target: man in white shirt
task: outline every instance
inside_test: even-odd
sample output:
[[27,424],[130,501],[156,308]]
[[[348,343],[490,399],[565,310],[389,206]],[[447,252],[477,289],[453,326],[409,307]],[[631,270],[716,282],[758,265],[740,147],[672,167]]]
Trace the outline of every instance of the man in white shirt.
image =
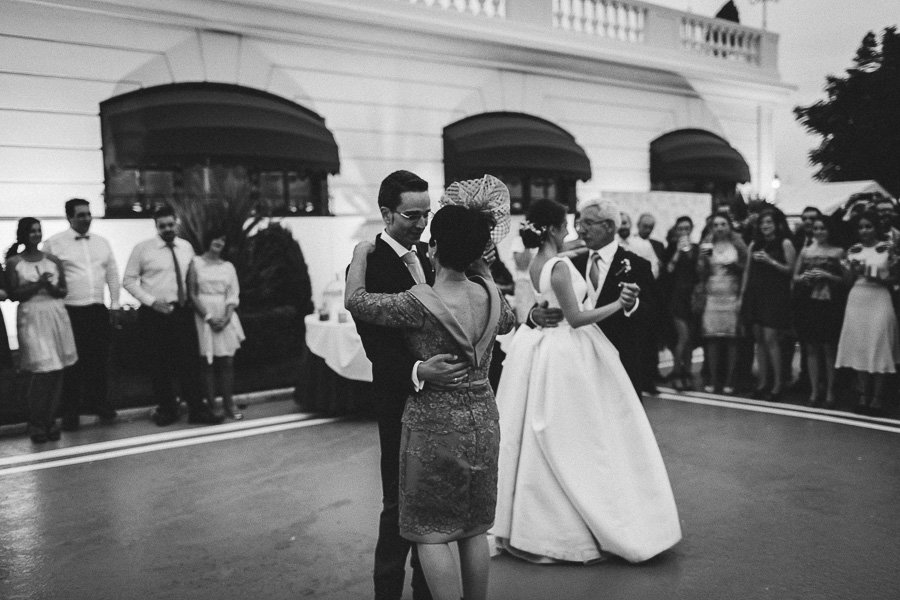
[[128,292],[141,302],[138,318],[147,353],[148,365],[157,406],[152,416],[157,426],[165,426],[177,421],[179,417],[173,378],[177,379],[181,398],[188,406],[190,423],[215,424],[222,421],[202,399],[200,377],[198,340],[188,293],[186,278],[194,253],[190,243],[176,236],[176,219],[171,207],[162,207],[155,212],[154,219],[157,235],[136,245],[132,252],[125,269],[123,285]]
[[[626,213],[621,213],[622,221],[618,231],[619,239],[619,244],[624,248],[647,260],[650,264],[652,274],[654,279],[659,278],[659,261],[654,249],[649,240],[639,236],[631,236],[632,223],[630,216]],[[647,215],[642,215],[640,219],[644,219]]]
[[[63,431],[76,431],[80,425],[80,413],[86,409],[95,414],[105,423],[115,421],[116,413],[108,396],[108,362],[111,337],[111,325],[118,317],[120,285],[117,265],[110,246],[106,239],[90,231],[92,220],[89,201],[74,197],[65,203],[65,212],[70,225],[69,229],[51,237],[44,242],[44,250],[60,259],[63,265],[68,291],[64,301],[71,323],[79,359],[75,364],[65,369],[61,407],[62,427]],[[105,304],[105,291],[108,287],[111,312]]]

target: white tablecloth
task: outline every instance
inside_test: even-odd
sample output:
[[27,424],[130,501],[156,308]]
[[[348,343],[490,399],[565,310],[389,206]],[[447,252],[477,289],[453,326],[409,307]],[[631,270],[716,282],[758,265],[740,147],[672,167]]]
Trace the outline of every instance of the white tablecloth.
[[311,352],[324,359],[329,368],[339,375],[347,379],[372,382],[372,366],[366,355],[353,321],[348,319],[346,323],[331,320],[327,321],[319,321],[317,313],[305,317],[306,335],[306,343]]

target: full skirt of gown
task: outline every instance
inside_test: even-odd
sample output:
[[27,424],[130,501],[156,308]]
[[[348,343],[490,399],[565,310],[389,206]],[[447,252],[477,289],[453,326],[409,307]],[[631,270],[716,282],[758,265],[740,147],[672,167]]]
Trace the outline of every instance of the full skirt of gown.
[[510,345],[496,399],[500,416],[501,437],[497,510],[492,534],[498,547],[535,562],[551,560],[589,562],[601,559],[606,551],[632,562],[644,561],[675,545],[681,538],[681,529],[671,486],[652,429],[614,346],[598,327],[592,325],[574,329],[563,323],[559,327],[540,330],[520,327]]

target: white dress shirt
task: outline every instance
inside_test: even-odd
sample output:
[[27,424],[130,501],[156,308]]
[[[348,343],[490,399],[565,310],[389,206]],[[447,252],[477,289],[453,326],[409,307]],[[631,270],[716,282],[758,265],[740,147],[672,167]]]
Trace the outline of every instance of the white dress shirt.
[[660,267],[658,258],[650,241],[639,236],[630,235],[628,238],[620,238],[620,244],[626,249],[649,261],[654,280],[659,277]]
[[[413,277],[414,281],[423,283],[426,282],[426,277],[419,261],[415,246],[411,248],[406,248],[396,240],[389,235],[385,229],[382,234],[382,239],[394,250],[410,272]],[[411,252],[413,252],[417,258],[415,262],[411,265],[404,260],[405,256]]]
[[[399,259],[403,262],[403,257],[411,251],[415,252],[415,245],[411,248],[406,248],[396,240],[390,236],[385,229],[382,233],[381,239],[387,243],[397,254]],[[415,361],[412,370],[411,377],[414,387],[414,391],[418,392],[422,390],[425,383],[420,381],[417,375],[417,368],[422,361]],[[414,281],[426,281],[426,279],[420,263],[417,263],[420,278],[416,273],[412,273],[412,268],[409,264],[404,263],[407,268],[411,271]]]
[[[124,272],[123,286],[127,291],[144,305],[151,306],[157,299],[169,303],[178,302],[178,287],[172,254],[165,241],[159,235],[152,238],[138,243],[134,248],[130,256]],[[187,294],[187,284],[186,279],[190,263],[195,254],[190,243],[180,238],[174,238],[175,252],[181,272],[182,284],[185,294]]]
[[71,228],[49,238],[45,241],[42,249],[62,260],[68,292],[63,302],[69,306],[87,306],[93,304],[105,304],[104,285],[109,287],[111,309],[119,309],[120,284],[117,265],[108,241],[101,236],[89,232],[83,237]]

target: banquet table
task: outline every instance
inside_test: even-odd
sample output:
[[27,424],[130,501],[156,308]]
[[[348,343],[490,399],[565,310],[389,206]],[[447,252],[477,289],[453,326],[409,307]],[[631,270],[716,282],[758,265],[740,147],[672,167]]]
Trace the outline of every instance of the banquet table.
[[321,321],[316,313],[305,317],[306,343],[309,351],[301,369],[300,379],[301,383],[296,390],[296,400],[301,410],[329,415],[371,414],[371,395],[372,365],[366,356],[354,322],[349,318],[344,322],[332,319]]

